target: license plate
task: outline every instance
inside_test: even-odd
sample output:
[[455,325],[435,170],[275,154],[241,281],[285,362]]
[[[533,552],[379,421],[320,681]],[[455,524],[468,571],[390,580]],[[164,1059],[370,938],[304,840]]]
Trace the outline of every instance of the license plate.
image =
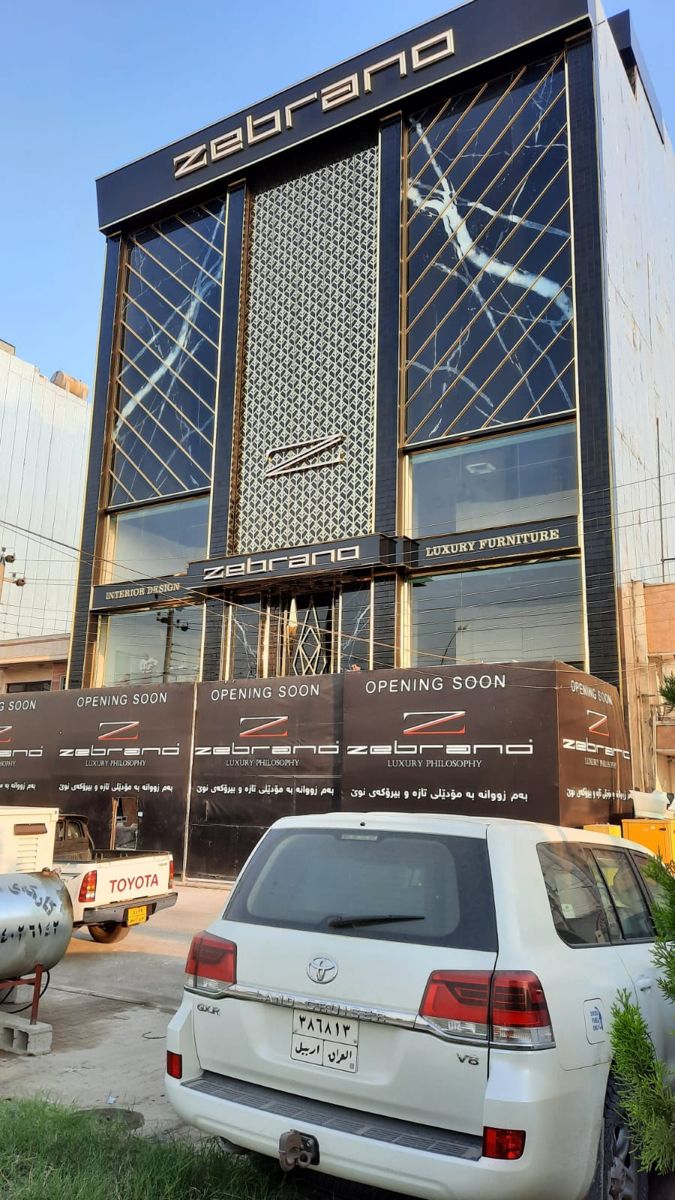
[[349,1073],[355,1073],[358,1068],[358,1056],[359,1022],[329,1015],[317,1011],[294,1009],[290,1058]]
[[147,913],[147,906],[130,907],[127,911],[126,918],[126,922],[129,926],[142,923],[148,920]]

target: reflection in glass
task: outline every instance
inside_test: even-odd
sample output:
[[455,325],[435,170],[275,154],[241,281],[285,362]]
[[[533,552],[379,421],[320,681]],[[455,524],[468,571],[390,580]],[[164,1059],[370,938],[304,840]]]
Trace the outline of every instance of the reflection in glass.
[[103,619],[100,644],[103,657],[102,686],[125,683],[159,684],[193,681],[198,677],[200,659],[203,610],[201,606],[182,607],[115,614]]
[[583,668],[584,657],[582,623],[580,560],[569,559],[419,578],[411,585],[412,633],[412,665],[432,667],[467,662],[501,662],[555,659]]
[[254,678],[262,674],[260,667],[261,601],[260,596],[241,596],[237,594],[229,602],[230,678]]
[[360,669],[368,671],[370,664],[371,589],[369,584],[344,588],[341,597],[340,665],[341,671]]
[[224,227],[222,202],[209,207],[200,205],[130,237],[121,308],[121,340],[117,373],[118,388],[112,432],[110,504],[114,505],[205,488],[210,483],[217,363]]
[[577,512],[577,458],[575,425],[564,425],[451,446],[414,455],[412,459],[412,537],[421,537],[489,528],[573,515]]
[[282,589],[267,596],[244,596],[235,592],[226,602],[229,607],[227,634],[229,653],[225,658],[228,676],[234,678],[293,675],[312,675],[351,670],[368,670],[370,665],[371,591],[369,584],[354,584],[344,588],[341,594],[333,590],[293,595]]
[[568,150],[564,61],[560,58],[533,64],[413,116],[409,121],[407,256],[407,312],[406,425],[408,442],[415,443],[568,411],[574,408],[571,231],[567,164]]
[[106,575],[109,582],[127,581],[137,577],[152,577],[186,572],[189,562],[203,558],[206,552],[209,498],[205,496],[186,501],[140,508],[118,513],[110,517],[110,534]]

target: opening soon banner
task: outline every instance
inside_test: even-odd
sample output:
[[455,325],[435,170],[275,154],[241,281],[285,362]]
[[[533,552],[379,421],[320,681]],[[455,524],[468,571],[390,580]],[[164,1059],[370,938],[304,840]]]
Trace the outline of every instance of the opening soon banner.
[[631,763],[618,693],[603,682],[558,662],[365,672],[321,676],[172,685],[147,689],[132,686],[54,693],[18,694],[0,697],[0,804],[54,804],[64,812],[86,814],[98,845],[173,852],[177,867],[192,876],[228,877],[235,874],[265,829],[278,817],[336,810],[404,810],[518,818],[571,826],[604,821],[630,810]]

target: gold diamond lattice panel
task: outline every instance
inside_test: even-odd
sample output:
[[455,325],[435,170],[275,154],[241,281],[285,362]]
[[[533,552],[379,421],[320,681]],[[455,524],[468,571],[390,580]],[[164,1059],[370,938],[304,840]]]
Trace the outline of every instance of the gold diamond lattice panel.
[[257,193],[254,200],[244,386],[236,552],[247,552],[346,538],[371,531],[374,430],[377,192],[377,150],[373,145]]

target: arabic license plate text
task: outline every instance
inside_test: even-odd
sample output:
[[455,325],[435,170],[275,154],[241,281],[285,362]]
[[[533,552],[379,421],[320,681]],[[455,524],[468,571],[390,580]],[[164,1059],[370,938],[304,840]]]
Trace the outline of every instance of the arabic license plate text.
[[130,907],[127,911],[127,923],[129,926],[141,923],[147,921],[147,906]]
[[291,1058],[354,1074],[358,1068],[358,1054],[359,1022],[309,1010],[294,1009],[291,1049]]

